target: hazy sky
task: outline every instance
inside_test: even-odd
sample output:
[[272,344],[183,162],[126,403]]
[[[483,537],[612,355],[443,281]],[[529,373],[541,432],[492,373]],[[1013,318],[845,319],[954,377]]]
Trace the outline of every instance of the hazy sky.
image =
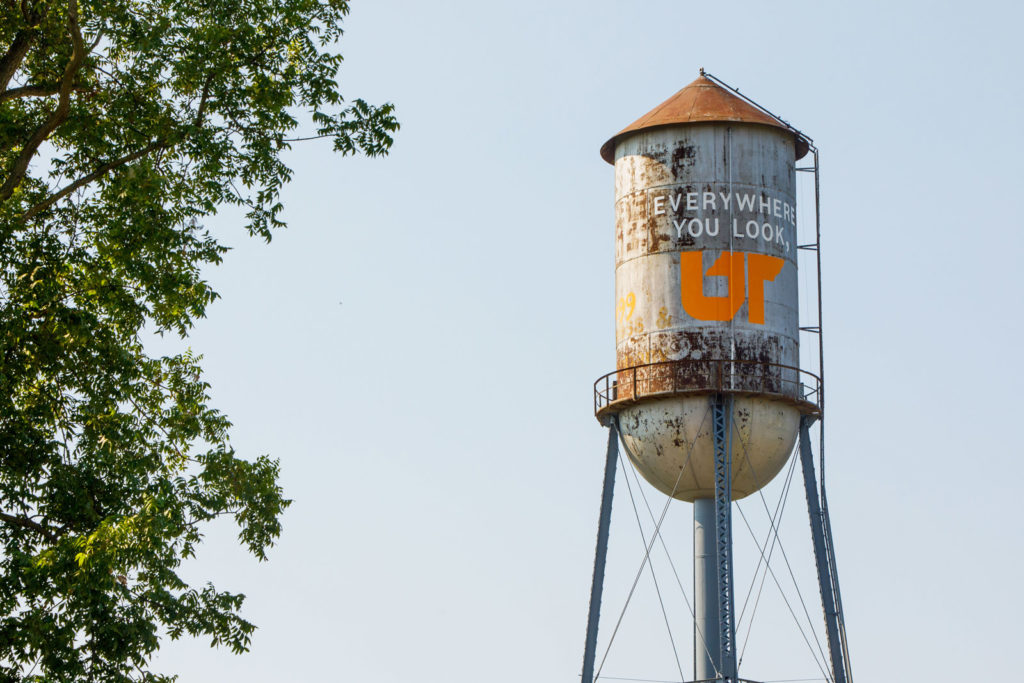
[[[694,79],[702,66],[806,131],[821,149],[825,330],[829,391],[828,486],[854,673],[859,681],[1011,680],[1018,675],[1024,526],[1016,496],[1024,470],[1018,401],[1021,375],[1022,148],[1021,5],[1009,2],[511,2],[354,0],[342,45],[345,96],[395,102],[402,126],[389,159],[341,159],[326,144],[306,143],[289,157],[296,176],[284,195],[289,226],[268,245],[245,237],[237,215],[225,212],[208,223],[234,249],[209,278],[223,296],[189,342],[204,358],[216,405],[230,416],[239,453],[280,457],[286,493],[295,500],[268,563],[258,564],[239,548],[229,524],[213,527],[188,577],[249,595],[243,613],[260,627],[246,656],[187,640],[166,645],[156,663],[183,681],[578,682],[593,558],[606,434],[592,416],[592,382],[614,367],[613,177],[597,150],[608,137]],[[771,578],[767,579],[740,674],[756,680],[800,679],[822,675]],[[650,575],[642,577],[603,671],[609,677],[679,680]],[[602,653],[642,557],[643,548],[620,470],[601,630]],[[799,474],[782,519],[781,539],[814,626],[823,630]],[[687,608],[662,553],[655,564],[684,672],[692,672]],[[663,531],[690,598],[691,506],[674,503]],[[745,595],[757,556],[741,518],[735,517],[737,587]],[[807,622],[781,556],[771,562],[801,621]],[[762,539],[766,515],[759,499],[750,499],[743,511]],[[782,477],[764,492],[772,508],[781,494]],[[645,487],[656,515],[663,499]]]

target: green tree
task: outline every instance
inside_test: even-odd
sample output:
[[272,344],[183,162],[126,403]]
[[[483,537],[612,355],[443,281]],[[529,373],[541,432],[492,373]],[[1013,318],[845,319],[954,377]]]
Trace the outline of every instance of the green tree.
[[270,458],[242,459],[231,450],[227,418],[211,407],[197,358],[189,353],[159,358],[147,353],[143,339],[154,333],[184,336],[218,296],[202,278],[203,268],[220,262],[225,250],[200,224],[224,205],[243,206],[249,233],[267,240],[282,225],[279,192],[292,173],[282,157],[297,136],[328,138],[340,153],[385,154],[398,127],[391,106],[343,100],[335,76],[343,58],[332,51],[349,7],[345,0],[0,0],[0,681],[163,681],[147,667],[162,636],[199,635],[239,652],[247,649],[254,626],[240,616],[241,595],[188,585],[176,574],[182,560],[194,554],[205,522],[227,515],[237,521],[240,541],[260,560],[280,532],[280,515],[288,503],[277,483],[278,463]]

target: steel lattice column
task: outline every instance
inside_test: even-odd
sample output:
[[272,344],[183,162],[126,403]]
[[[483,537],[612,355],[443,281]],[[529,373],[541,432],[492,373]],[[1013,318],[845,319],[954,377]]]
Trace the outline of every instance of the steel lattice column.
[[596,550],[586,636],[582,677],[582,683],[592,683],[594,676],[594,667],[596,654],[597,636],[611,517],[612,500],[618,451],[618,429],[614,419],[609,425],[609,431]]
[[715,476],[715,507],[716,535],[720,658],[718,668],[720,676],[727,681],[735,681],[737,674],[735,640],[733,575],[732,567],[731,498],[732,444],[732,396],[718,395],[713,400]]
[[803,416],[800,423],[800,452],[816,566],[823,608],[830,655],[835,683],[849,683],[840,633],[842,617],[837,609],[835,594],[837,581],[835,568],[828,551],[826,533],[828,525],[819,502],[817,481],[815,476],[809,431],[810,426],[815,418],[808,416]]

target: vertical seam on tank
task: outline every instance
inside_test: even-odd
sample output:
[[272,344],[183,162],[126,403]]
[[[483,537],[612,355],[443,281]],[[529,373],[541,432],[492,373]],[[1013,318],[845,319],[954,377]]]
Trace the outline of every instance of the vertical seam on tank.
[[[733,177],[732,150],[732,125],[726,127],[727,149],[726,160],[730,197],[730,211],[729,215],[730,219],[727,223],[727,228],[729,231],[729,244],[730,252],[734,251],[734,235],[732,227],[732,193],[733,189],[732,185]],[[735,333],[735,314],[729,323],[730,345],[730,360],[736,360]],[[733,367],[730,367],[730,389],[734,384]],[[741,292],[739,296],[745,296],[746,292]],[[746,264],[744,258],[744,269]]]

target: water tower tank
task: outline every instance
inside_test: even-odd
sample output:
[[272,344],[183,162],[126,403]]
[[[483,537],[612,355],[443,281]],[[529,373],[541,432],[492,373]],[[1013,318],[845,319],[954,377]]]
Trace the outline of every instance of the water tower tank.
[[799,339],[795,178],[795,162],[807,152],[807,142],[784,123],[702,76],[609,140],[601,149],[602,158],[615,165],[616,371],[600,379],[596,386],[597,415],[602,419],[618,417],[619,430],[633,464],[658,490],[683,501],[714,497],[713,442],[710,408],[714,396],[729,396],[732,407],[732,499],[744,498],[769,482],[782,468],[795,445],[801,413],[816,412],[815,377],[799,371]]

